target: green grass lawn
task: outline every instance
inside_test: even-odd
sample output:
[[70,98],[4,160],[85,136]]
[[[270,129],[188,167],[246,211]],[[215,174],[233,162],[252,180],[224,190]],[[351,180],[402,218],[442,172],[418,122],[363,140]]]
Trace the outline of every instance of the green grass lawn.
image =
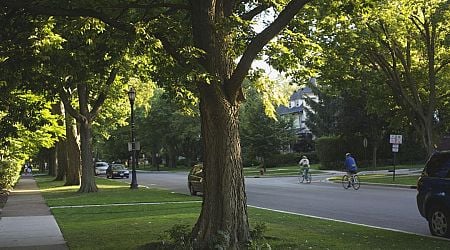
[[[262,176],[287,176],[298,175],[299,171],[299,166],[295,165],[288,166],[276,167],[266,168],[266,173]],[[254,167],[246,167],[242,170],[244,170],[244,176],[250,177],[253,176],[260,176],[260,171],[259,167]],[[160,167],[160,171],[181,172],[186,172],[190,171],[190,168],[182,166],[175,168],[168,168]],[[322,173],[324,171],[318,170],[319,164],[312,164],[310,170],[312,174],[317,174]],[[156,168],[147,166],[137,169],[139,170],[152,171],[156,171]]]
[[[387,175],[381,174],[369,174],[365,175],[358,175],[361,183],[369,183],[390,184],[398,184],[402,185],[415,186],[420,175],[396,175],[395,180],[394,182],[392,175],[392,174]],[[336,176],[328,179],[331,181],[336,182],[341,182],[342,178],[342,176]]]
[[[286,166],[270,168],[266,168],[266,171],[263,176],[294,176],[299,175],[299,170],[300,170],[299,166],[295,165],[291,165],[293,166]],[[248,177],[255,176],[261,176],[260,173],[260,168],[258,167],[247,167],[245,168],[244,169],[244,175]],[[318,170],[318,164],[313,164],[312,166],[311,164],[310,172],[313,174],[319,174],[324,172],[325,171]]]
[[[201,206],[200,198],[170,192],[162,189],[144,188],[132,191],[127,184],[104,179],[96,179],[100,189],[98,193],[80,194],[76,193],[78,187],[64,187],[62,182],[54,182],[48,177],[36,177],[44,197],[48,203],[61,229],[70,249],[154,249],[161,244],[163,238],[167,240],[166,231],[177,225],[187,225],[191,228],[195,223],[199,214]],[[259,224],[264,223],[267,228],[264,234],[264,239],[260,240],[258,244],[268,243],[272,249],[345,249],[448,249],[449,241],[403,233],[388,231],[344,223],[264,210],[249,207],[249,222],[252,227]],[[91,205],[94,204],[104,204],[100,206],[76,207],[59,207],[71,205]]]
[[395,177],[395,181],[392,176],[393,175],[383,176],[375,176],[372,175],[368,176],[360,176],[361,181],[366,182],[374,183],[391,184],[397,184],[415,186],[420,175],[396,175]]

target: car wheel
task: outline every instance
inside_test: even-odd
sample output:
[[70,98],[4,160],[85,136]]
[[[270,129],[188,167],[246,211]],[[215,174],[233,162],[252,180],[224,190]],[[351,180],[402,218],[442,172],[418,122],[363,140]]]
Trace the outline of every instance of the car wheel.
[[450,224],[449,226],[450,218],[450,212],[442,207],[440,206],[435,206],[431,208],[429,215],[428,224],[429,222],[429,229],[432,234],[436,236],[450,238]]
[[189,183],[189,190],[191,195],[195,196],[197,193],[194,189],[192,184]]

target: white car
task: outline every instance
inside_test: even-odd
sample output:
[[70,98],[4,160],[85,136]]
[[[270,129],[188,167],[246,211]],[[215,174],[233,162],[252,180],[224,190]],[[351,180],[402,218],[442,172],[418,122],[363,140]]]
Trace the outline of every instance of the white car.
[[95,165],[95,175],[106,175],[106,170],[108,167],[110,165],[106,162],[96,162]]

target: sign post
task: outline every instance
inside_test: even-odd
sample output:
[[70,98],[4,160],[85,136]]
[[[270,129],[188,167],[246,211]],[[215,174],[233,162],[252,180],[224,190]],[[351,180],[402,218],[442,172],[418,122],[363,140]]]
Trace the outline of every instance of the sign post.
[[392,144],[393,160],[393,182],[395,182],[396,169],[395,165],[396,161],[396,154],[399,150],[399,145],[402,144],[402,135],[395,135],[391,134],[390,137],[390,143]]
[[364,155],[364,159],[368,165],[366,166],[369,166],[370,165],[367,160],[367,156],[366,151],[367,151],[368,141],[366,137],[363,138]]

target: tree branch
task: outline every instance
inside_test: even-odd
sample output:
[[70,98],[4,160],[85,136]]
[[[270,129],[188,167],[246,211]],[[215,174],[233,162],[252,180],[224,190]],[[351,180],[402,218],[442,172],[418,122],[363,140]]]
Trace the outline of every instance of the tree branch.
[[240,93],[240,88],[243,80],[247,74],[253,61],[264,46],[280,32],[284,28],[285,28],[298,12],[302,9],[304,5],[312,0],[291,0],[286,6],[283,11],[281,11],[277,18],[265,29],[260,33],[254,37],[243,54],[229,80],[225,84],[225,89],[231,100],[237,100],[237,98]]
[[174,46],[172,46],[172,45],[168,39],[161,34],[159,33],[155,33],[154,36],[159,40],[160,40],[162,44],[164,49],[170,56],[177,61],[177,63],[183,66],[187,66],[187,60],[179,53],[178,52]]
[[74,17],[92,17],[101,20],[107,24],[120,30],[124,31],[128,33],[134,33],[135,31],[134,26],[130,24],[118,21],[108,16],[104,13],[90,9],[80,8],[70,8],[72,9],[59,8],[51,6],[44,6],[29,0],[24,1],[8,0],[4,0],[2,5],[5,6],[16,9],[22,9],[27,12],[31,14],[38,15],[61,16]]
[[443,60],[439,66],[435,69],[436,74],[438,74],[442,69],[450,64],[450,59],[446,59],[448,60]]
[[97,115],[98,115],[100,108],[103,104],[109,92],[109,90],[116,77],[118,70],[117,68],[113,68],[111,71],[109,76],[106,82],[105,87],[100,93],[95,102],[90,113],[90,116],[91,120],[94,120]]
[[62,86],[58,86],[57,89],[59,95],[61,100],[63,103],[65,108],[70,115],[78,121],[76,122],[80,122],[84,119],[83,118],[79,112],[71,105],[70,94],[65,90],[64,90]]
[[265,10],[269,8],[271,6],[264,4],[263,4],[256,7],[248,12],[241,15],[241,17],[243,20],[247,20],[247,21],[251,20],[257,15],[261,13]]

